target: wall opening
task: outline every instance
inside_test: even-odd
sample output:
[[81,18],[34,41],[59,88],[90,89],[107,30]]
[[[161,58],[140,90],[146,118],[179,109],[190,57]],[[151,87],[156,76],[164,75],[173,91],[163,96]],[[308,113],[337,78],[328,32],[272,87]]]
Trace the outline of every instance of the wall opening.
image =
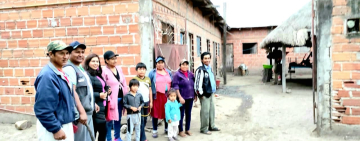
[[202,51],[201,44],[201,37],[197,36],[197,55],[199,58],[202,52],[200,51]]
[[195,73],[194,72],[194,55],[195,57],[194,48],[194,38],[193,34],[189,33],[190,47],[190,63],[189,61],[190,65],[189,64],[191,72]]
[[167,44],[174,44],[174,27],[171,25],[167,23],[163,22],[161,22],[162,28],[162,43]]
[[243,43],[243,54],[256,54],[257,52],[257,43]]
[[349,34],[360,33],[359,26],[359,18],[355,19],[348,19],[346,24],[347,28],[347,33]]
[[210,40],[207,39],[207,52],[211,53],[210,52]]

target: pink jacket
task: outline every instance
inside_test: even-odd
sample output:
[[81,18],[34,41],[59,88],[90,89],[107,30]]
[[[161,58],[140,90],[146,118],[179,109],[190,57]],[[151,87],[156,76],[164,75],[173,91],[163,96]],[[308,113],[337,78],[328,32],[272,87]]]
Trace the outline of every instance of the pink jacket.
[[[118,121],[119,120],[118,105],[118,98],[119,82],[116,78],[111,70],[106,66],[102,68],[102,76],[105,80],[107,84],[108,85],[110,86],[112,93],[109,97],[109,101],[110,111],[108,111],[110,116],[109,119],[112,120]],[[127,86],[125,77],[122,71],[121,67],[116,66],[116,68],[120,76],[120,83],[121,81],[123,86],[122,88],[124,96],[128,91],[128,86]]]

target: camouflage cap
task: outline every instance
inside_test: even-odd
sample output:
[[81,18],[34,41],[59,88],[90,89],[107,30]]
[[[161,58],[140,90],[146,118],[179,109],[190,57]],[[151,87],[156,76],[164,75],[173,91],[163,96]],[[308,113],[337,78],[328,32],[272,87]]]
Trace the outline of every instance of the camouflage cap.
[[72,50],[72,47],[67,45],[62,41],[58,40],[54,41],[51,41],[47,46],[48,53],[49,52],[56,50],[57,50],[57,51],[66,49],[68,50]]

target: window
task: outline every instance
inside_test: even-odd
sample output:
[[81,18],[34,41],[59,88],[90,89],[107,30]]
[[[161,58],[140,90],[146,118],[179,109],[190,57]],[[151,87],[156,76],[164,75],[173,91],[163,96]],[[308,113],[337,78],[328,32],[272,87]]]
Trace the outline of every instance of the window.
[[294,47],[294,48],[293,52],[296,53],[306,53],[310,52],[310,48],[308,47]]
[[174,27],[167,23],[163,22],[161,22],[162,26],[162,43],[169,44],[174,44]]
[[217,54],[217,46],[216,42],[213,42],[213,47],[215,55],[214,53],[215,57]]
[[220,43],[218,43],[217,46],[217,55],[220,56]]
[[243,43],[243,54],[256,54],[257,52],[257,43]]
[[195,57],[194,50],[194,39],[193,34],[189,33],[190,45],[190,50],[191,48],[190,52],[191,52],[190,60],[189,64],[190,62],[190,66],[191,72],[195,73],[194,72],[194,55]]
[[347,33],[350,34],[356,33],[360,33],[359,28],[359,19],[348,19],[346,23],[347,29]]
[[180,35],[180,44],[183,45],[185,40],[185,35],[184,37],[185,33],[183,32],[181,32]]
[[197,36],[197,54],[199,58],[201,54],[201,49],[202,51],[201,46],[201,37]]
[[207,40],[207,52],[211,53],[210,52],[210,40]]

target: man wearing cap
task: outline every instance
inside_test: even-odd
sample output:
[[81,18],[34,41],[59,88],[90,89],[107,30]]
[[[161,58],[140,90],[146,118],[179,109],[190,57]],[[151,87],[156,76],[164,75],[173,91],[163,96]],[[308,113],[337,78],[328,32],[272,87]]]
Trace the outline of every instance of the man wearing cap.
[[[79,41],[75,41],[70,44],[74,49],[70,52],[70,56],[69,60],[63,69],[68,77],[71,84],[73,85],[75,98],[77,109],[80,115],[79,119],[75,119],[82,123],[77,125],[78,128],[75,134],[75,141],[91,141],[91,138],[94,134],[92,115],[95,109],[92,84],[86,72],[81,65],[84,59],[84,55],[86,47],[85,45],[78,42]],[[92,129],[90,134],[85,125],[86,124]]]
[[43,67],[36,79],[34,84],[36,92],[35,99],[34,111],[37,118],[37,130],[38,140],[43,141],[53,141],[57,140],[74,141],[74,136],[72,123],[75,119],[74,102],[71,86],[66,75],[62,72],[62,67],[66,64],[69,57],[69,53],[72,49],[72,46],[67,46],[64,42],[60,41],[53,41],[48,44],[47,49],[50,61],[47,65]]

